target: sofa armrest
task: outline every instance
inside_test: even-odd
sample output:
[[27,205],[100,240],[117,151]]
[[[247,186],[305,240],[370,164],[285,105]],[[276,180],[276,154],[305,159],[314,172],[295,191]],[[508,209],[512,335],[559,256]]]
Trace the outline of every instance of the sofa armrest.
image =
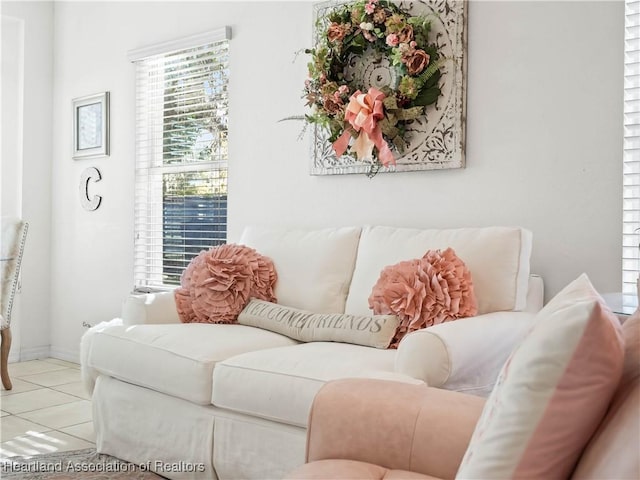
[[177,311],[173,291],[160,292],[143,294],[132,294],[128,296],[123,305],[122,312],[123,325],[154,324],[158,324],[179,323],[180,321]]
[[330,459],[345,459],[376,464],[387,468],[417,472],[440,478],[454,478],[484,405],[484,399],[470,395],[427,387],[423,385],[410,385],[392,381],[368,379],[348,379],[329,382],[316,395],[311,409],[307,443],[307,462]]
[[499,371],[514,348],[531,328],[536,314],[525,312],[494,312],[478,316],[466,318],[440,324],[414,332],[404,337],[399,346],[395,366],[396,371],[424,381],[428,386],[466,392],[476,395],[487,396],[493,388]]
[[81,338],[80,349],[81,379],[86,392],[91,396],[92,396],[96,381],[99,374],[96,370],[89,366],[89,359],[92,343],[95,335],[110,327],[122,325],[122,319],[117,318],[106,322],[102,322],[88,329]]

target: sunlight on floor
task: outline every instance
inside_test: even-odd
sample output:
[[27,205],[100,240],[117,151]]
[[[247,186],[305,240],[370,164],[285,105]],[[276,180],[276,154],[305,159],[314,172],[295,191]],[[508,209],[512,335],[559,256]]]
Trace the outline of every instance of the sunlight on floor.
[[0,448],[0,454],[8,456],[13,456],[17,455],[24,456],[29,456],[59,451],[60,447],[64,446],[64,442],[54,438],[49,435],[36,432],[29,431],[23,436],[17,437],[12,440],[2,443],[7,446]]
[[9,369],[14,385],[12,391],[0,390],[0,461],[17,456],[28,457],[41,454],[67,451],[93,447],[95,440],[91,415],[91,401],[81,382],[79,366],[73,363],[54,359],[44,359],[10,364]]

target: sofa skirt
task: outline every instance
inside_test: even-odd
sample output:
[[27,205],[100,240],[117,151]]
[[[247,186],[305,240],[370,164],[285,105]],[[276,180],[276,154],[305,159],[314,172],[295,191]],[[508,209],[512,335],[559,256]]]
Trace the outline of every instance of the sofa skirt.
[[145,388],[100,375],[97,379],[92,399],[94,428],[96,432],[96,448],[99,453],[108,454],[135,464],[171,479],[233,480],[246,479],[264,480],[282,478],[286,473],[303,464],[305,457],[306,429],[230,412],[211,406],[202,406]]

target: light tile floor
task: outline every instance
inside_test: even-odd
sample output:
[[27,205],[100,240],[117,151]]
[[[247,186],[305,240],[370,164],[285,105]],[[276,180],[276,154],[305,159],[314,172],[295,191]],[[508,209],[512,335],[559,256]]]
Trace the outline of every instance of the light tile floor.
[[93,429],[90,398],[84,390],[80,377],[79,365],[56,359],[44,359],[8,364],[13,387],[11,391],[0,390],[0,459],[19,455],[26,456],[94,447],[95,437]]

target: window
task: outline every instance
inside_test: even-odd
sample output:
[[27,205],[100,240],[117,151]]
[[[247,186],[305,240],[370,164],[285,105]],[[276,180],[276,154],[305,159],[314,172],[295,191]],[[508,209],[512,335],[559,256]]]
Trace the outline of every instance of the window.
[[130,59],[136,63],[136,128],[134,278],[136,288],[161,288],[179,284],[181,274],[192,258],[202,250],[225,242],[227,226],[227,167],[228,153],[227,134],[228,112],[228,50],[229,28],[224,28],[214,32],[130,52]]
[[636,295],[636,280],[640,273],[640,254],[639,250],[640,226],[640,0],[625,0],[625,46],[624,69],[624,132],[623,203],[623,293]]

